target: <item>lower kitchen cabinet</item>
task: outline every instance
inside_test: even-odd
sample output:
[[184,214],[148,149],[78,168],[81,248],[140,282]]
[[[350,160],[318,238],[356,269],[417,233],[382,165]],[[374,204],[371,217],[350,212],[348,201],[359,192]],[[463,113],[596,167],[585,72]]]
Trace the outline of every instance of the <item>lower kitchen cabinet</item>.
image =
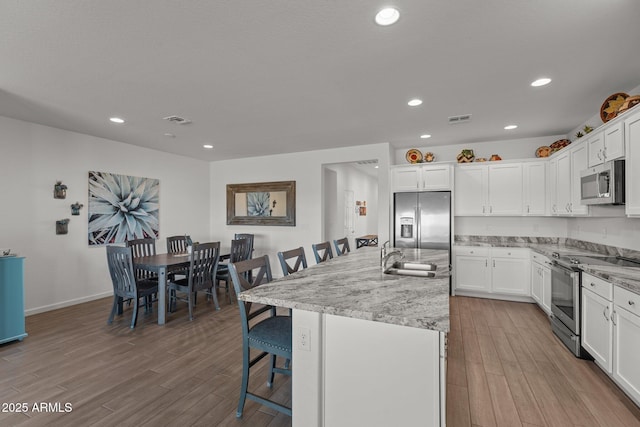
[[640,353],[640,296],[618,287],[614,290],[614,312],[613,316],[614,328],[613,351],[613,377],[615,381],[636,403],[640,405],[640,365],[637,360]]
[[542,309],[548,314],[550,314],[551,306],[551,277],[550,262],[548,258],[535,252],[532,252],[531,261],[531,296]]
[[530,272],[529,249],[519,248],[459,247],[454,247],[454,263],[455,287],[456,291],[470,291],[474,293],[478,293],[511,296],[530,296]]
[[610,316],[613,312],[613,303],[587,288],[583,285],[582,292],[582,345],[589,353],[600,367],[608,373],[612,374],[613,327],[613,323]]

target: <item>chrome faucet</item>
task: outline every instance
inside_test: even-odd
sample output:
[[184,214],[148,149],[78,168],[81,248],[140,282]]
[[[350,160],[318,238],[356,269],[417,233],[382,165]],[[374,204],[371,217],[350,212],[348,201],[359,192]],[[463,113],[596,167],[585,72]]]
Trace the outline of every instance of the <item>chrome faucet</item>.
[[381,261],[381,266],[384,273],[387,269],[387,264],[389,260],[390,259],[394,257],[399,257],[400,260],[405,258],[405,256],[401,250],[394,250],[384,255]]
[[387,252],[387,248],[390,244],[390,241],[388,240],[384,242],[381,248],[380,258],[381,260],[381,264],[382,266],[382,261],[385,256],[386,256]]

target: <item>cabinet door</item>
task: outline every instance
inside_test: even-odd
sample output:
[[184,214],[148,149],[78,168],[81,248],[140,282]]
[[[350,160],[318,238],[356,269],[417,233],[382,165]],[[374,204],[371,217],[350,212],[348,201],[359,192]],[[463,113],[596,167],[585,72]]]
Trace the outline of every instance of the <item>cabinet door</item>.
[[606,161],[612,160],[624,157],[625,153],[624,128],[624,124],[621,122],[605,129],[604,134],[604,154],[603,156]]
[[626,214],[632,216],[636,216],[640,215],[640,111],[625,119],[625,128],[624,132],[626,141],[626,165],[625,169],[626,177],[625,183],[626,187],[626,202],[625,206]]
[[406,166],[392,169],[393,192],[410,191],[415,191],[419,189],[419,185],[421,178],[421,169],[416,166]]
[[456,290],[463,290],[489,292],[490,288],[490,280],[489,258],[484,256],[455,255],[455,276]]
[[531,295],[538,305],[542,307],[542,297],[543,293],[542,284],[543,277],[542,276],[542,267],[536,263],[532,263],[531,274]]
[[548,175],[547,186],[547,198],[549,209],[549,213],[552,215],[558,215],[558,205],[557,194],[558,190],[557,181],[557,174],[558,166],[557,157],[549,160],[547,171]]
[[613,319],[614,323],[613,376],[617,383],[634,399],[636,403],[640,402],[640,365],[638,362],[638,354],[640,354],[640,317],[625,310],[615,304]]
[[571,149],[571,195],[570,210],[572,215],[588,215],[588,206],[581,204],[581,180],[580,173],[589,166],[588,165],[587,152],[586,145],[583,144]]
[[542,280],[542,308],[547,314],[551,314],[551,271],[549,267],[545,266],[541,268]]
[[492,292],[502,294],[530,296],[530,268],[528,259],[500,257],[492,256]]
[[536,162],[534,163],[526,163],[523,165],[524,195],[524,200],[523,213],[527,215],[545,215],[546,211],[546,200],[547,196],[546,191],[546,162]]
[[588,167],[592,167],[604,163],[604,139],[603,134],[600,132],[591,136],[590,136],[586,143],[588,152]]
[[421,189],[428,190],[450,190],[450,181],[451,165],[444,165],[422,166],[422,184]]
[[583,347],[593,356],[596,362],[608,373],[612,374],[612,359],[611,354],[613,347],[613,324],[610,319],[613,307],[612,303],[599,295],[591,291],[588,288],[582,287],[582,334],[581,338]]
[[488,213],[486,206],[487,166],[459,166],[455,168],[455,215],[462,216],[479,216]]
[[523,186],[522,163],[515,164],[493,165],[489,166],[489,174],[488,197],[489,213],[495,215],[521,215],[523,208]]
[[571,158],[568,152],[560,155],[557,159],[556,190],[556,215],[570,215],[571,191]]

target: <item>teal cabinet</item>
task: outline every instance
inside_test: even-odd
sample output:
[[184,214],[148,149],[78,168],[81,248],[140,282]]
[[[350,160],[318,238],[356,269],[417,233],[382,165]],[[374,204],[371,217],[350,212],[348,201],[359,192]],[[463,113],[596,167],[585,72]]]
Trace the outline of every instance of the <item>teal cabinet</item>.
[[24,300],[24,257],[2,257],[0,260],[0,344],[11,341],[18,340],[22,340],[28,335],[25,331]]

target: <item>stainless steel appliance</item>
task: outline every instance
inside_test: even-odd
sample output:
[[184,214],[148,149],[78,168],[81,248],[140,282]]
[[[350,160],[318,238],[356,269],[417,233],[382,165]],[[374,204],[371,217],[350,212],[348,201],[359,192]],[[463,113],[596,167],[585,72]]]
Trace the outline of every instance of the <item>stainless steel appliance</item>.
[[587,353],[582,348],[580,343],[581,325],[580,318],[581,296],[581,265],[595,265],[640,266],[637,261],[622,257],[600,256],[566,255],[553,254],[554,259],[551,268],[551,322],[552,330],[569,349],[578,357],[586,357]]
[[433,192],[411,192],[394,194],[394,246],[400,248],[444,249],[450,251],[451,221],[451,191],[435,191]]
[[625,204],[625,161],[621,159],[606,162],[600,165],[585,170],[581,172],[581,203],[586,205],[597,204],[609,204],[616,205]]

